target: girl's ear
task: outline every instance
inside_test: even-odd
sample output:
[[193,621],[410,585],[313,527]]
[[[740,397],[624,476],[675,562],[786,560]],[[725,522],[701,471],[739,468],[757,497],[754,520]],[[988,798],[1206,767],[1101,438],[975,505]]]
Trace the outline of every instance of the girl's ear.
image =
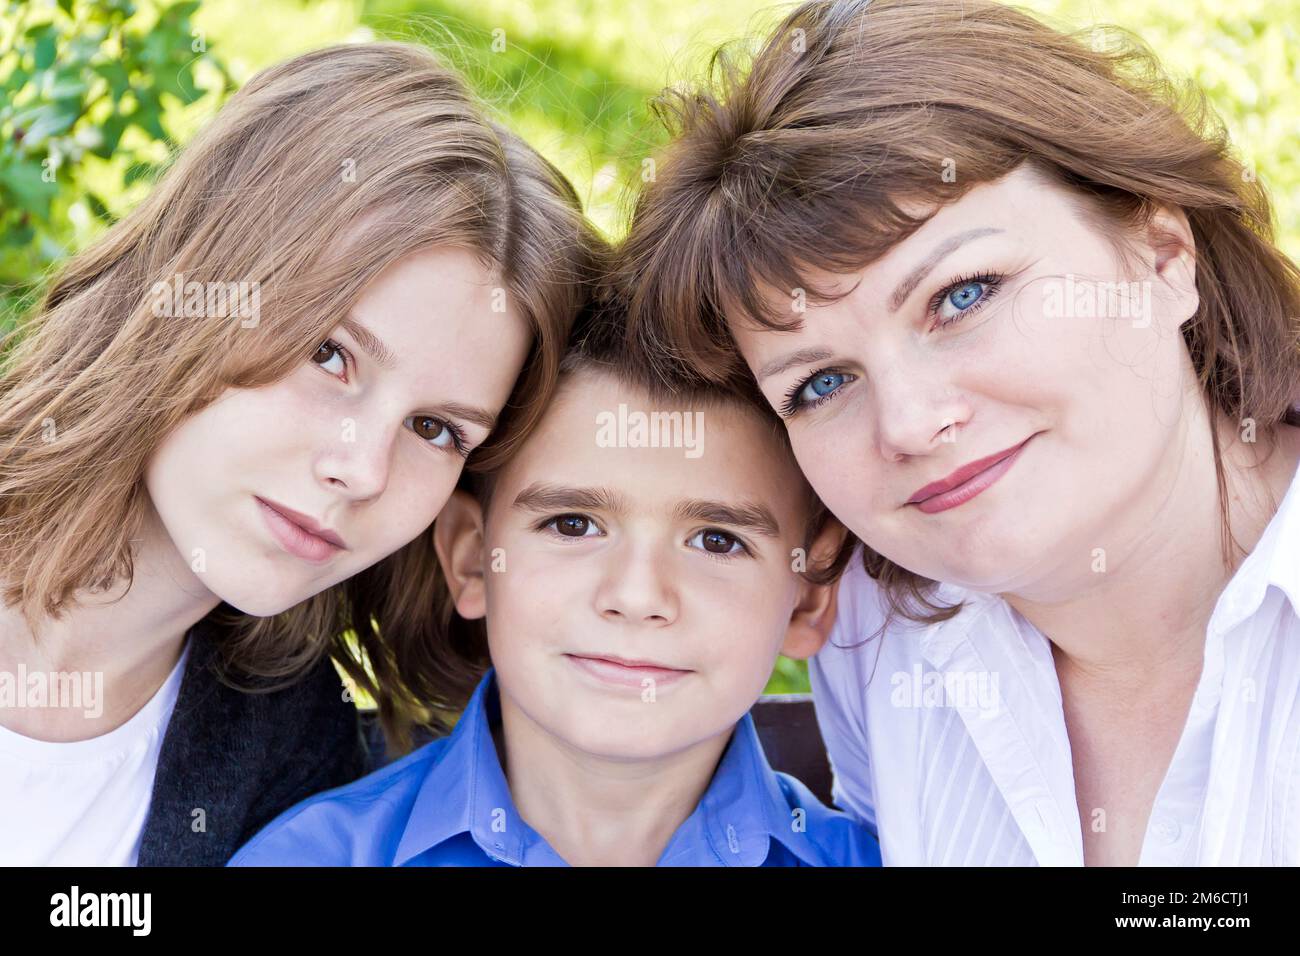
[[470,494],[461,490],[455,490],[435,520],[433,534],[435,549],[456,609],[462,618],[470,620],[485,616],[483,514],[479,502]]
[[[781,652],[784,656],[795,659],[806,659],[817,653],[828,639],[836,618],[837,608],[838,580],[824,586],[805,580],[800,585],[800,597],[791,615]],[[824,526],[814,540],[806,561],[809,567],[824,567],[834,559],[847,534],[847,529],[837,520],[828,515]]]

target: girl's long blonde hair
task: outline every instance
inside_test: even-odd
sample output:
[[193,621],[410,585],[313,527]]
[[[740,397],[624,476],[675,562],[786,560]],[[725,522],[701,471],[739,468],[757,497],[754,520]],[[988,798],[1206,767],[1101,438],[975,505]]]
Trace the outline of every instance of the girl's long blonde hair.
[[[534,333],[534,344],[511,400],[515,414],[532,424],[548,400],[569,328],[601,255],[600,241],[584,219],[577,196],[563,175],[521,140],[488,117],[458,77],[427,50],[403,43],[370,43],[317,50],[264,70],[247,83],[179,156],[145,201],[57,274],[35,314],[4,340],[0,380],[0,595],[31,622],[63,614],[79,589],[100,590],[133,577],[131,539],[139,534],[146,506],[145,464],[167,434],[230,387],[251,388],[274,382],[306,363],[361,292],[387,265],[423,246],[454,246],[470,249],[492,268]],[[448,696],[447,675],[427,640],[436,557],[426,534],[376,565],[274,617],[252,618],[223,603],[212,614],[222,633],[223,674],[290,680],[329,653],[378,704],[385,729],[401,750],[413,724]],[[252,328],[238,317],[157,318],[151,289],[173,282],[257,283],[262,319]]]

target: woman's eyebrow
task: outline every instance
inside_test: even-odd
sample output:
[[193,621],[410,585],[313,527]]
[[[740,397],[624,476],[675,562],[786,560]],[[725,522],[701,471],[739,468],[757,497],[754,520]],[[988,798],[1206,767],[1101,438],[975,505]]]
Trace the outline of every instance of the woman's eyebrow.
[[832,352],[824,347],[805,347],[769,362],[760,369],[757,377],[760,382],[768,378],[781,373],[793,367],[803,364],[822,361],[831,357]]
[[927,257],[902,279],[888,300],[888,309],[891,313],[896,312],[916,287],[942,259],[969,241],[989,235],[1005,232],[1002,228],[980,227],[952,235],[935,246]]
[[[519,509],[540,512],[564,510],[597,510],[619,515],[627,514],[627,500],[616,491],[601,487],[582,487],[560,486],[535,481],[516,496],[512,505]],[[735,505],[706,499],[689,499],[678,502],[674,510],[676,520],[696,520],[737,527],[770,537],[780,537],[779,524],[770,510],[762,504],[751,502]]]
[[[889,313],[895,313],[916,287],[942,259],[969,241],[1006,231],[996,227],[980,227],[952,235],[935,246],[926,258],[901,280],[887,302]],[[832,357],[832,351],[822,347],[806,347],[772,360],[760,369],[757,376],[759,382],[799,365],[824,361]]]

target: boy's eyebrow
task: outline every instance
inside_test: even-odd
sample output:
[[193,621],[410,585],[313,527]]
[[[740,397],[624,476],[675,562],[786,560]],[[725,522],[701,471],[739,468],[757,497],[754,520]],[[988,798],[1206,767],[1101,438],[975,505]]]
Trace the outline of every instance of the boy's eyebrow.
[[[514,508],[543,512],[568,509],[581,510],[600,510],[615,514],[623,514],[627,511],[625,499],[617,493],[602,487],[568,487],[536,482],[519,492],[514,501]],[[689,499],[679,503],[674,510],[676,520],[695,520],[734,527],[771,537],[779,537],[780,531],[776,518],[766,506],[751,502],[737,506],[718,501],[699,499]]]
[[935,246],[927,257],[900,282],[888,300],[888,310],[895,313],[916,287],[942,259],[969,241],[989,235],[1004,232],[1002,228],[988,227],[980,227],[952,235]]

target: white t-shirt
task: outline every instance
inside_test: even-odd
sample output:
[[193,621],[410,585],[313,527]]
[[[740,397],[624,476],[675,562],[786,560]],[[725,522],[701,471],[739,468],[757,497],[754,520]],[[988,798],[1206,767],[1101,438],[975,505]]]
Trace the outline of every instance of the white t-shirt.
[[[31,739],[0,726],[0,865],[132,866],[136,864],[163,738],[176,702],[189,650],[188,640],[172,672],[151,699],[124,724],[99,737],[71,742],[50,742]],[[31,695],[31,676],[17,692]],[[55,687],[53,679],[46,679],[46,687]],[[92,700],[88,693],[80,702]]]
[[[818,722],[834,769],[833,801],[877,833],[885,865],[1082,865],[1082,826],[1098,822],[1080,817],[1059,684],[1048,639],[1001,598],[941,583],[936,598],[946,605],[964,599],[966,608],[948,621],[928,626],[897,622],[873,640],[884,619],[883,594],[856,558],[839,585],[839,611],[830,641],[809,663]],[[1152,806],[1139,865],[1300,865],[1300,473],[1298,469],[1280,508],[1221,594],[1207,626],[1203,670],[1180,741]]]

